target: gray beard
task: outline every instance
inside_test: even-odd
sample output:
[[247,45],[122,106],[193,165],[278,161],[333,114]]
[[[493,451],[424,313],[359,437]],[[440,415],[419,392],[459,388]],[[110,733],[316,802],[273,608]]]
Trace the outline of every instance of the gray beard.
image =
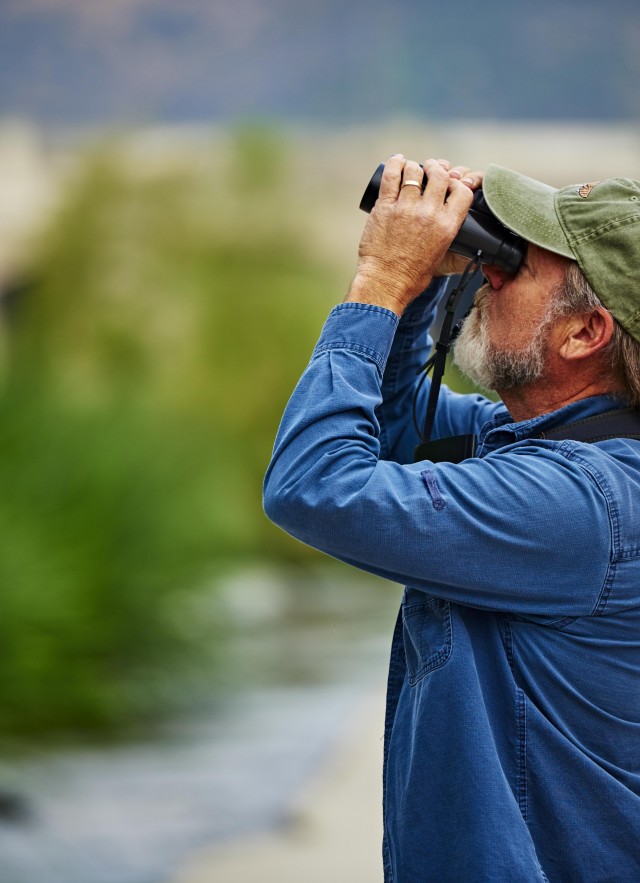
[[455,363],[466,376],[476,385],[487,390],[503,390],[530,385],[539,380],[544,372],[547,352],[547,332],[555,317],[547,315],[526,346],[517,350],[502,348],[490,342],[488,332],[486,314],[483,310],[483,303],[487,297],[494,296],[487,287],[483,286],[476,296],[476,305],[464,322],[455,344],[453,356]]

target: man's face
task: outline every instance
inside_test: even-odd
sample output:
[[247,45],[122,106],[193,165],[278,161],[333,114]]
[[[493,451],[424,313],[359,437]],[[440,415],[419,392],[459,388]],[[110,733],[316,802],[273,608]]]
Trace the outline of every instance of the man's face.
[[556,340],[557,313],[554,309],[553,291],[563,282],[569,260],[530,244],[526,257],[516,275],[510,275],[496,266],[482,266],[487,282],[476,295],[474,308],[464,323],[454,348],[454,361],[468,377],[481,387],[500,391],[529,385],[539,380],[547,366],[549,354]]

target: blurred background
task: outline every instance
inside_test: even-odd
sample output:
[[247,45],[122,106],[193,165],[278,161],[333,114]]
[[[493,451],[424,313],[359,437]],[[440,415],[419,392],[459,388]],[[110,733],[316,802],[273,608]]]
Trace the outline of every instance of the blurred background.
[[[495,161],[556,185],[622,174],[640,178],[640,8],[630,0],[523,4],[360,0],[319,0],[312,6],[281,0],[0,0],[0,883],[204,883],[209,880],[379,880],[379,766],[386,656],[401,588],[354,573],[286,537],[261,514],[261,484],[280,416],[328,312],[348,288],[364,217],[356,206],[376,164],[398,150],[418,160],[437,155],[478,168]],[[450,370],[449,383],[465,388]]]

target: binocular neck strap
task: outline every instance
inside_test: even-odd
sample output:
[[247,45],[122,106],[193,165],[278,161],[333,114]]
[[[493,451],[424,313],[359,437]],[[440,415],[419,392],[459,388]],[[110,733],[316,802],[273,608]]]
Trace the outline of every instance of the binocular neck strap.
[[475,257],[469,262],[462,275],[458,284],[449,296],[445,308],[445,314],[438,341],[435,346],[435,353],[425,367],[426,371],[433,365],[433,372],[426,413],[421,435],[421,444],[419,450],[430,441],[432,432],[439,393],[446,363],[446,358],[459,331],[461,322],[454,327],[454,320],[457,308],[468,286],[475,278],[480,269],[481,264],[482,252],[478,251]]

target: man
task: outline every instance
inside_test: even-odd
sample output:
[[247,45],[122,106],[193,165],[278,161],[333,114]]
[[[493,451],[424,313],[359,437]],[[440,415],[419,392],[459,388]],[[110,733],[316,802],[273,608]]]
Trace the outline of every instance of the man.
[[396,155],[386,165],[378,201],[362,235],[358,270],[345,303],[332,310],[311,361],[286,409],[265,483],[265,508],[270,517],[293,535],[331,555],[406,586],[391,655],[385,734],[384,805],[384,880],[399,883],[482,881],[574,883],[640,881],[640,516],[640,440],[627,437],[575,440],[585,426],[599,436],[612,434],[595,418],[640,405],[640,182],[618,179],[556,190],[498,166],[489,167],[482,187],[491,211],[531,245],[515,276],[495,266],[482,267],[487,281],[456,345],[456,358],[472,377],[497,390],[504,404],[443,390],[436,415],[435,436],[478,433],[476,456],[459,463],[411,462],[418,438],[410,416],[417,369],[426,360],[427,330],[443,287],[437,275],[461,268],[448,250],[483,176],[438,160],[424,164],[429,179],[423,193],[421,167]]

